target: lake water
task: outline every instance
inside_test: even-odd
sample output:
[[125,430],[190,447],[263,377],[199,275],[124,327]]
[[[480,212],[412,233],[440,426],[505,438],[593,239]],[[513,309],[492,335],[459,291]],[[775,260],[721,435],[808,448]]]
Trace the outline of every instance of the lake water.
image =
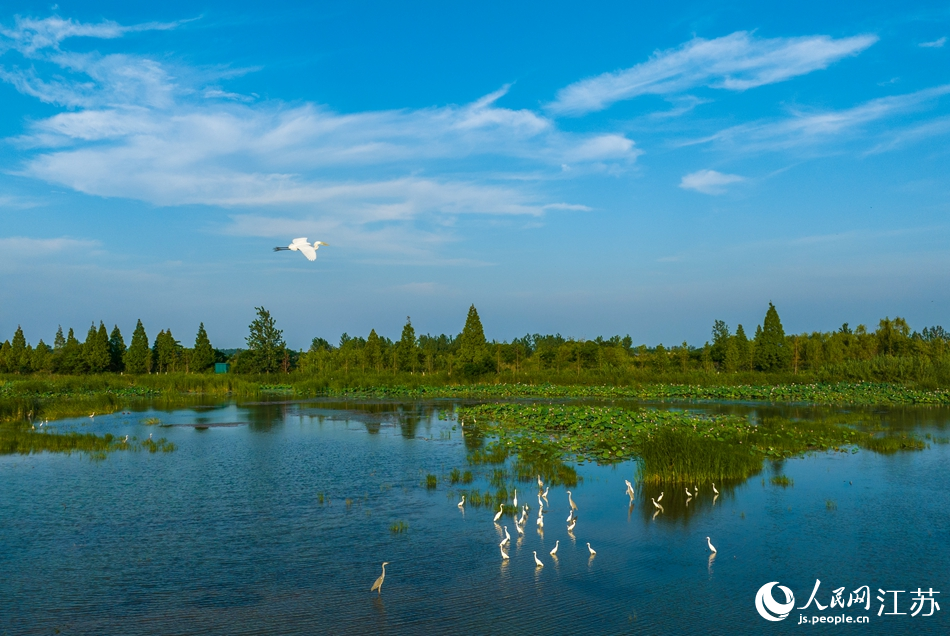
[[[950,445],[933,443],[928,450],[884,456],[869,452],[816,454],[788,461],[714,497],[707,483],[686,507],[686,493],[666,492],[660,516],[642,490],[631,510],[623,481],[634,478],[635,464],[577,466],[582,481],[572,492],[580,514],[571,539],[567,531],[568,500],[564,488],[551,488],[543,535],[536,532],[537,484],[519,484],[519,499],[533,508],[520,542],[509,516],[501,520],[512,535],[509,562],[501,560],[492,509],[457,508],[459,490],[445,479],[453,468],[475,471],[474,488],[487,489],[488,467],[466,467],[464,439],[451,415],[452,400],[417,403],[320,401],[303,403],[225,404],[166,412],[151,410],[59,422],[58,428],[167,439],[178,445],[174,453],[116,452],[99,461],[78,455],[0,456],[0,634],[365,634],[559,634],[783,634],[799,631],[874,634],[950,634]],[[950,409],[877,409],[893,428],[947,437]],[[793,591],[796,609],[783,621],[768,622],[755,610],[756,591],[773,580]],[[692,410],[760,415],[768,410],[805,417],[831,409],[732,404],[688,405]],[[843,588],[842,599],[868,585],[870,606],[829,607],[834,590]],[[800,625],[801,618],[826,617],[867,618],[865,623]],[[917,589],[934,591],[940,611],[925,601],[916,617],[911,614]],[[384,561],[389,561],[381,596],[369,591]],[[794,480],[786,489],[769,483],[776,470]],[[427,472],[440,476],[436,490],[424,487]],[[803,609],[818,579],[817,605]],[[400,520],[409,526],[404,534],[389,531]],[[151,416],[170,426],[145,426]],[[711,559],[706,536],[719,550]],[[545,563],[536,569],[532,551]],[[559,542],[556,561],[548,553]],[[774,602],[786,600],[776,587]],[[587,542],[598,552],[590,559]]]

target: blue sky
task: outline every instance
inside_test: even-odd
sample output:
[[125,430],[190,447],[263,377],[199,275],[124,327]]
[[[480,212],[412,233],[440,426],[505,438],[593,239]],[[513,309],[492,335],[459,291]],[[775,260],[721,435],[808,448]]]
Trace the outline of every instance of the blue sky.
[[[458,333],[470,303],[477,305],[489,338],[505,339],[537,331],[581,338],[629,333],[635,342],[702,345],[715,318],[752,327],[774,301],[788,331],[825,330],[901,315],[915,328],[950,323],[950,3],[803,3],[776,8],[760,3],[692,2],[670,8],[652,3],[330,3],[301,8],[298,3],[61,3],[6,4],[0,29],[0,338],[22,324],[30,341],[50,340],[58,324],[85,332],[91,321],[117,323],[128,334],[140,316],[151,336],[166,327],[188,345],[202,320],[216,346],[240,346],[258,304],[270,309],[293,347],[306,347],[313,336],[366,335],[371,328],[396,338],[408,314],[419,333]],[[330,243],[312,264],[296,253],[270,251],[300,235]]]

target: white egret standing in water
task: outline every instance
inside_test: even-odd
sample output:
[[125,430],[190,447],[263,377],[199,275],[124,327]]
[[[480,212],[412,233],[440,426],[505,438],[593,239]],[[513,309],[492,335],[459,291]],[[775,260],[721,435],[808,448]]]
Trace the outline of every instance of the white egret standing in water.
[[688,498],[691,498],[692,496],[692,492],[691,494],[687,486],[685,489]]
[[499,510],[495,515],[493,521],[497,522],[500,518],[502,516],[503,508],[503,504],[500,504],[500,506]]
[[534,559],[536,563],[536,567],[539,568],[543,568],[544,564],[538,559],[536,551],[533,551],[534,557]]
[[500,546],[500,550],[503,560],[508,560],[509,556],[505,551],[503,546]]
[[507,526],[504,526],[505,536],[505,538],[502,543],[505,544],[510,543],[510,535],[507,529]]
[[572,495],[571,491],[567,491],[567,492],[569,499],[569,503],[572,510],[575,511],[577,510],[577,505],[573,502]]
[[661,492],[660,496],[656,498],[657,503],[658,502],[662,500],[665,493],[666,492]]
[[707,543],[709,548],[712,553],[716,553],[717,551],[715,547],[711,544],[710,537],[707,536],[706,539],[707,539]]
[[554,555],[555,557],[558,549],[559,541],[557,539],[555,547],[550,551],[550,555],[553,557]]
[[378,591],[378,594],[381,594],[381,587],[384,581],[385,577],[385,568],[390,562],[382,562],[382,572],[381,576],[377,578],[370,591]]
[[513,505],[516,509],[518,505],[517,495],[517,491],[516,489],[514,490]]
[[547,487],[541,495],[544,499],[546,502],[548,499],[549,487]]
[[289,246],[285,247],[277,247],[273,248],[275,252],[284,250],[297,251],[301,252],[309,261],[315,261],[317,257],[316,250],[318,250],[321,245],[325,246],[329,245],[321,241],[316,241],[311,245],[305,236],[300,238],[295,238]]
[[713,492],[717,495],[719,494],[719,492],[716,488],[714,483],[712,483],[712,488]]
[[596,551],[592,548],[591,547],[589,542],[587,542],[587,546],[589,550],[591,557],[596,556]]
[[463,509],[464,508],[465,500],[465,496],[463,493],[461,501],[457,504],[457,505],[459,509]]
[[543,483],[540,477],[540,475],[537,476],[537,481],[539,489],[540,490],[544,487]]

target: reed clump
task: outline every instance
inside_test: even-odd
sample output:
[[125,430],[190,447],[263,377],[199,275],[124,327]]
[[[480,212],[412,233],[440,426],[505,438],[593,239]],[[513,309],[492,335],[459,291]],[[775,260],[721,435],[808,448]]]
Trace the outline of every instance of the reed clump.
[[401,520],[391,523],[389,527],[390,532],[394,534],[402,534],[408,532],[409,526],[407,522]]
[[790,478],[784,475],[778,475],[771,477],[770,482],[772,485],[779,486],[785,488],[789,487],[794,485],[794,481]]

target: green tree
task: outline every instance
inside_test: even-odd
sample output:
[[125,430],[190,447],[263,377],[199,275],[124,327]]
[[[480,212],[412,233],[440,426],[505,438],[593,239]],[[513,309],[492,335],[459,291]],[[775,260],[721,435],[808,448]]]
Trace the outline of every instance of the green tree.
[[194,348],[191,357],[190,366],[190,370],[197,373],[201,373],[207,371],[214,365],[215,353],[202,322],[199,324],[199,328],[196,336]]
[[27,345],[22,327],[18,325],[17,329],[11,342],[10,350],[7,355],[6,366],[9,372],[18,373],[29,371],[29,361],[27,357]]
[[254,372],[263,373],[276,372],[280,370],[286,353],[286,346],[282,336],[282,330],[277,329],[275,320],[264,307],[256,307],[257,317],[249,326],[249,335],[246,339],[249,351],[252,356],[250,367]]
[[0,346],[0,371],[5,372],[9,372],[9,367],[8,362],[11,356],[10,355],[11,345],[9,340],[3,342]]
[[734,373],[738,370],[740,366],[738,348],[736,340],[736,337],[730,337],[725,348],[725,353],[722,365],[723,370],[728,373]]
[[146,332],[140,319],[139,318],[129,346],[125,353],[124,358],[125,370],[130,373],[137,374],[150,373],[152,366],[152,352]]
[[668,370],[670,361],[666,348],[660,342],[654,350],[653,359],[653,366],[656,373],[664,373]]
[[730,331],[728,326],[723,320],[715,320],[712,330],[713,341],[711,354],[712,360],[721,366],[725,357],[725,350],[730,337]]
[[418,347],[413,326],[410,319],[407,315],[407,321],[402,332],[401,338],[397,345],[397,357],[399,370],[414,372],[418,362]]
[[107,370],[111,364],[111,360],[108,335],[103,323],[101,321],[98,329],[92,324],[87,334],[85,342],[83,346],[83,357],[87,368],[90,373],[100,373]]
[[61,325],[58,328],[54,338],[54,350],[59,350],[64,347],[66,342]]
[[755,345],[755,365],[758,370],[769,372],[784,371],[790,367],[791,352],[786,341],[784,330],[774,305],[770,302],[761,331],[757,330]]
[[752,370],[752,360],[750,350],[750,344],[744,330],[743,326],[739,323],[734,337],[734,341],[736,346],[737,358],[737,369],[744,370]]
[[684,340],[677,352],[677,358],[679,362],[681,371],[685,372],[688,370],[690,353],[688,343]]
[[494,362],[492,354],[488,347],[481,322],[475,307],[471,304],[464,327],[458,339],[458,352],[456,358],[456,367],[464,377],[473,378],[494,371]]
[[367,339],[365,347],[363,348],[364,364],[377,373],[382,370],[382,353],[380,343],[380,339],[374,329],[372,329]]
[[181,346],[174,338],[170,330],[162,330],[156,337],[153,347],[153,360],[156,371],[160,373],[167,373],[177,369]]
[[60,371],[64,373],[73,374],[81,374],[86,372],[87,368],[83,352],[83,346],[74,335],[74,329],[70,328],[64,345],[61,353],[60,364]]
[[32,353],[31,368],[34,372],[48,372],[52,371],[52,349],[41,339]]
[[110,335],[109,340],[110,370],[117,373],[124,371],[124,355],[126,351],[126,346],[122,335],[117,325],[115,325]]

